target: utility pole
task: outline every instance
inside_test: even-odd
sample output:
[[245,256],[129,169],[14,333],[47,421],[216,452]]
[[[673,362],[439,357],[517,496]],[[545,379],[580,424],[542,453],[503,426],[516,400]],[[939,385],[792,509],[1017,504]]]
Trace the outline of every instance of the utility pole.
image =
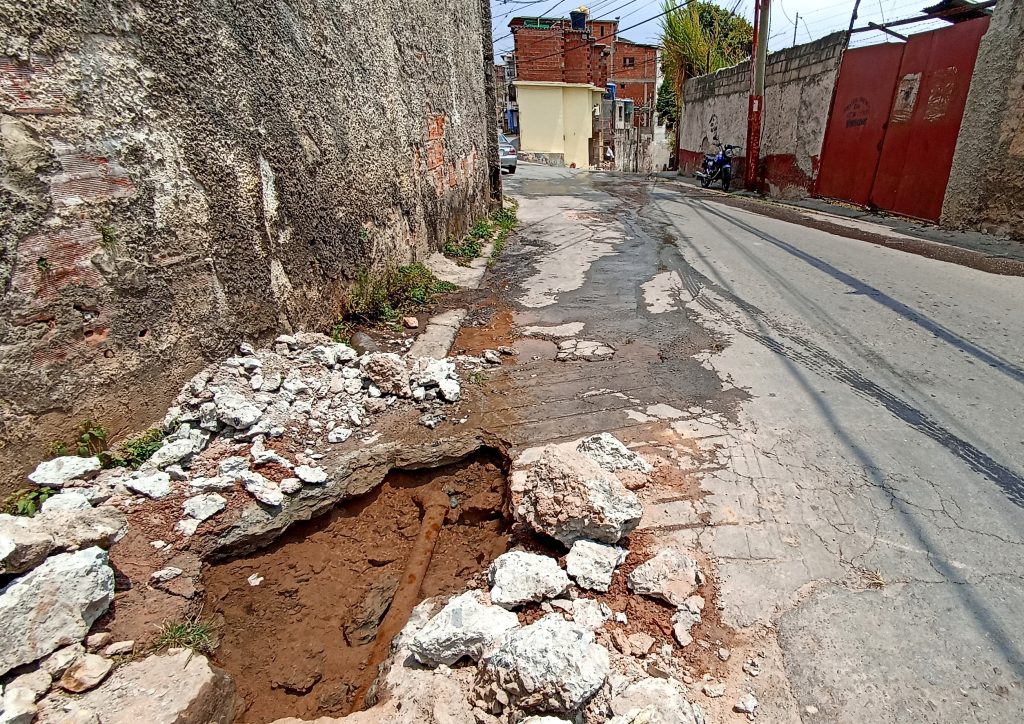
[[800,15],[798,11],[795,16],[794,25],[793,40],[792,44],[795,48],[797,41],[797,32]]
[[755,0],[754,35],[754,43],[751,62],[752,74],[751,91],[749,96],[745,172],[745,188],[752,191],[756,190],[757,184],[762,119],[768,32],[770,15],[770,0]]

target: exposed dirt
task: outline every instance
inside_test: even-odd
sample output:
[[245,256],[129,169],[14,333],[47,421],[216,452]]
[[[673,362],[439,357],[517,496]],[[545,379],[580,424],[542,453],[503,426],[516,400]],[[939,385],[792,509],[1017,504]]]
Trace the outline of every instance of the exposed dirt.
[[[271,547],[249,557],[208,566],[202,579],[206,590],[205,615],[221,619],[221,642],[213,660],[235,678],[241,703],[238,722],[259,723],[287,716],[310,718],[348,713],[355,691],[375,675],[365,664],[374,644],[377,628],[395,594],[420,524],[420,511],[412,496],[418,491],[435,488],[449,495],[453,506],[440,533],[419,598],[460,592],[509,546],[508,530],[502,515],[506,490],[503,458],[489,450],[459,464],[431,471],[392,472],[376,491],[342,505],[326,515],[293,528]],[[263,578],[255,587],[247,581],[253,575]]]

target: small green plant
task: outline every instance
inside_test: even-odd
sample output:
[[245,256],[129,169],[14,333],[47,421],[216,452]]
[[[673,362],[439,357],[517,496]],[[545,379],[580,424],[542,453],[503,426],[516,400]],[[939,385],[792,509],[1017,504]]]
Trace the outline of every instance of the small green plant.
[[477,371],[472,371],[467,375],[467,379],[470,384],[481,385],[487,379],[483,372]]
[[50,263],[47,258],[42,256],[37,259],[36,265],[39,271],[42,275],[46,276],[52,271],[52,267]]
[[494,230],[493,226],[488,219],[481,219],[473,226],[469,233],[469,236],[474,239],[481,240],[485,240],[491,236]]
[[158,450],[162,447],[165,435],[160,429],[152,428],[120,444],[114,453],[107,453],[100,457],[106,467],[123,467],[136,470]]
[[113,252],[117,249],[119,242],[117,234],[114,228],[110,226],[105,225],[98,228],[101,236],[100,246],[109,253]]
[[217,627],[211,622],[201,620],[197,614],[180,620],[165,622],[160,629],[156,641],[155,648],[160,651],[173,648],[182,648],[206,655],[211,655],[220,643],[217,637]]
[[361,227],[357,235],[359,241],[364,245],[369,241],[370,237],[369,231],[366,227]]
[[421,263],[417,262],[412,264],[376,274],[364,271],[358,275],[346,303],[346,311],[338,325],[339,333],[351,332],[351,321],[356,320],[368,323],[394,324],[403,312],[414,310],[433,303],[440,294],[457,290],[455,285],[438,279]]
[[32,517],[36,514],[47,499],[54,494],[53,488],[45,487],[40,488],[26,488],[17,491],[4,500],[2,507],[4,513],[17,516]]
[[492,220],[499,228],[510,231],[518,225],[518,221],[516,211],[517,206],[513,205],[499,209],[492,214]]
[[351,339],[354,329],[354,325],[350,322],[346,321],[342,319],[335,323],[331,329],[330,335],[335,342],[347,344]]
[[69,452],[67,444],[61,440],[55,440],[48,445],[47,450],[47,454],[50,459],[58,457],[67,456]]
[[77,455],[83,457],[90,457],[97,456],[107,451],[107,431],[101,426],[97,425],[91,420],[85,420],[80,423],[78,428],[77,449]]
[[449,238],[443,249],[445,255],[451,257],[455,258],[461,262],[467,262],[480,256],[483,246],[480,240],[471,236],[467,236],[461,241],[457,241],[453,238]]

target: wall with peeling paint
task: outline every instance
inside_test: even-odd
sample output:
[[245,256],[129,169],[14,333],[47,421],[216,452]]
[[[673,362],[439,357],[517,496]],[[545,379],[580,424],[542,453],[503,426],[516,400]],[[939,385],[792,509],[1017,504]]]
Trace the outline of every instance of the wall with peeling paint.
[[943,203],[941,223],[952,228],[978,229],[1024,239],[1024,133],[1024,2],[1001,2],[996,7],[987,32],[981,41]]
[[0,374],[6,386],[0,405],[0,488],[9,487],[42,456],[47,442],[70,435],[78,419],[93,418],[115,436],[147,427],[158,419],[185,378],[244,339],[259,341],[290,329],[328,330],[342,307],[346,289],[359,270],[420,259],[488,210],[498,172],[493,111],[489,5],[481,0],[327,2],[307,0],[268,4],[251,0],[115,2],[0,0]]
[[[816,174],[830,106],[845,43],[845,33],[835,33],[813,42],[779,51],[768,56],[766,70],[765,100],[761,145],[761,177],[763,190],[772,196],[797,198],[809,195]],[[750,83],[749,60],[711,74],[689,79],[684,83],[679,158],[679,171],[689,176],[699,169],[704,153],[712,150],[712,140],[745,147]],[[734,176],[742,178],[742,159],[734,163]]]

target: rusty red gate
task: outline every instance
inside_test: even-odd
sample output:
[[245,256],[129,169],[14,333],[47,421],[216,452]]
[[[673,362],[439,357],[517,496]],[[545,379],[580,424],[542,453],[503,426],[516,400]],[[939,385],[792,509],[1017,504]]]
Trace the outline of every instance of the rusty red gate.
[[826,131],[815,194],[929,220],[938,220],[980,41],[989,25],[986,17],[911,36],[906,43],[877,45],[847,50],[842,61],[833,108]]

